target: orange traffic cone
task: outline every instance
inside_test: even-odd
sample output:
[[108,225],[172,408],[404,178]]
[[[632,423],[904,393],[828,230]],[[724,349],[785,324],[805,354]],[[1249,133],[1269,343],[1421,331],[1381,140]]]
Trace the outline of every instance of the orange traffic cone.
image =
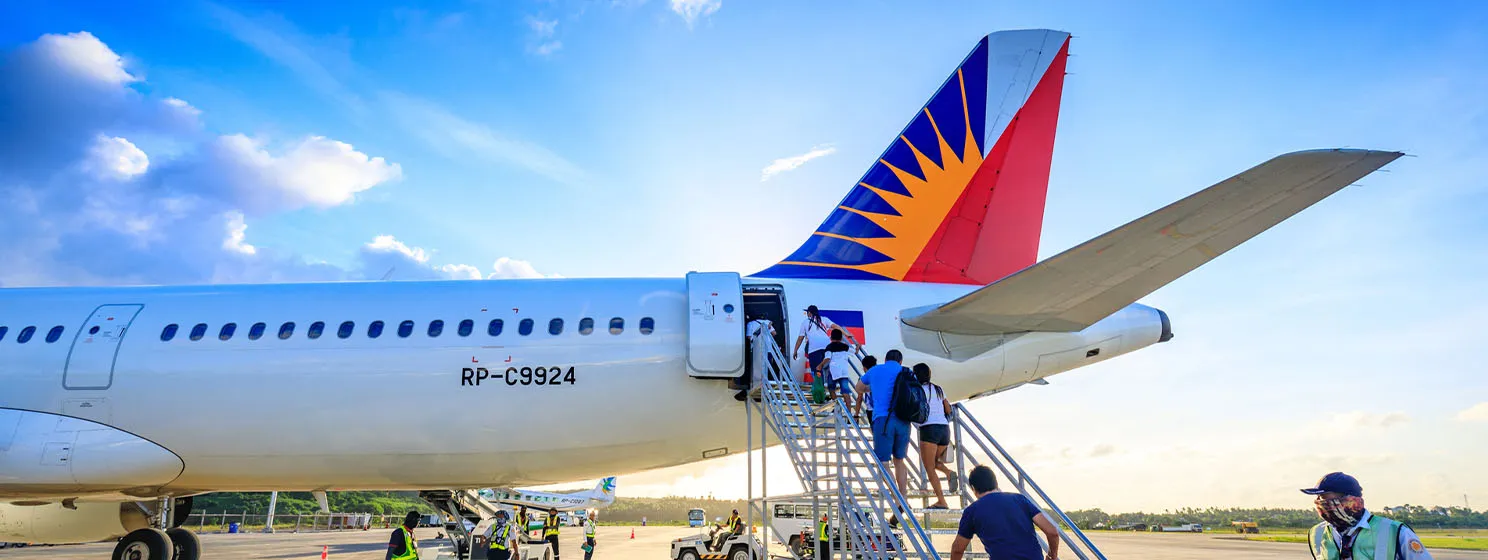
[[327,560],[328,556],[328,545],[323,545],[323,550],[321,555],[320,556],[321,560]]
[[633,540],[635,539],[635,532],[634,527],[631,532],[630,539]]

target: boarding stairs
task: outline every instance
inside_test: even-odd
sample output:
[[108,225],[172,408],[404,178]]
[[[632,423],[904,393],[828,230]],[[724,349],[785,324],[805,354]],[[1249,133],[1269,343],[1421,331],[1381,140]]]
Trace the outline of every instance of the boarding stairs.
[[[811,400],[810,385],[801,382],[771,336],[754,337],[753,342],[757,401],[749,399],[749,449],[758,445],[762,456],[771,436],[785,447],[805,494],[792,499],[812,502],[812,528],[825,512],[835,533],[833,554],[838,560],[949,559],[949,544],[963,508],[975,499],[965,482],[972,467],[985,463],[999,473],[999,490],[1023,494],[1054,520],[1062,543],[1060,557],[1084,560],[1106,560],[1095,546],[961,403],[954,406],[949,421],[953,439],[945,460],[955,473],[954,487],[941,480],[950,509],[926,509],[936,498],[920,459],[917,432],[912,437],[906,462],[910,470],[904,493],[894,482],[892,468],[886,468],[874,457],[871,425],[863,418],[854,417],[851,410],[838,399],[815,405]],[[756,499],[751,477],[750,513],[760,515],[768,535],[771,519],[767,486]],[[967,552],[967,558],[986,558],[985,552]],[[1048,544],[1036,530],[1041,546],[1047,554]],[[814,530],[811,541],[803,544],[803,550],[815,544]],[[855,374],[861,375],[860,364],[854,363]],[[791,535],[775,535],[783,543]],[[936,548],[937,541],[947,548],[942,552]],[[897,528],[889,523],[897,516]],[[798,560],[803,554],[791,551]]]

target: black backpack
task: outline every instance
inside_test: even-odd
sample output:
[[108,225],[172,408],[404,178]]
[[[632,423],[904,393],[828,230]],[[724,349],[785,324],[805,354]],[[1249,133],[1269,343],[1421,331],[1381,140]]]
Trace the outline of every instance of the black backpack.
[[910,368],[903,367],[895,379],[893,392],[891,398],[891,409],[894,415],[905,422],[914,423],[922,423],[928,419],[929,413],[928,400],[923,389],[916,376]]

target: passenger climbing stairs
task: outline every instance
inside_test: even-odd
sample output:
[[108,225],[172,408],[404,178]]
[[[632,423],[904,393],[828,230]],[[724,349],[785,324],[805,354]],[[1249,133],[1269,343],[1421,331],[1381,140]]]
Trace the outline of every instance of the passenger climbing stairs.
[[[813,535],[793,556],[800,558],[814,544],[816,521],[827,512],[834,538],[833,558],[875,560],[902,559],[940,560],[950,558],[949,547],[961,510],[974,499],[965,477],[977,464],[989,465],[999,476],[999,490],[1022,493],[1054,520],[1062,543],[1060,557],[1084,560],[1106,560],[1093,544],[962,404],[954,405],[950,425],[953,440],[945,460],[955,474],[954,481],[941,480],[950,509],[926,509],[936,498],[919,457],[917,437],[912,439],[906,460],[910,472],[904,493],[898,490],[891,467],[886,469],[874,456],[871,426],[864,418],[857,418],[839,399],[820,404],[811,402],[810,385],[800,382],[772,337],[764,336],[753,338],[759,401],[749,400],[749,450],[758,447],[763,458],[764,449],[778,440],[784,447],[805,493],[791,498],[795,504],[811,502]],[[751,474],[750,512],[764,520],[765,542],[771,541],[771,499],[763,487],[756,497]],[[985,552],[967,553],[967,558],[986,558]],[[1047,553],[1048,545],[1039,532],[1040,544]],[[782,543],[792,535],[774,535]],[[969,550],[982,548],[977,542]]]

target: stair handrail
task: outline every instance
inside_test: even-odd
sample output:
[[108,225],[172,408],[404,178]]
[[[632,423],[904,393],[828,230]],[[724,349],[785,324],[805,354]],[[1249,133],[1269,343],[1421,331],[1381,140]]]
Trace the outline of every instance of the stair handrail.
[[[1032,488],[1044,505],[1054,512],[1096,558],[1106,560],[1105,556],[1094,545],[1084,533],[1028,474],[1014,458],[991,435],[967,409],[963,403],[953,404],[953,412],[957,422],[962,423],[962,428],[971,428],[970,432],[971,438],[1003,472],[1004,476],[1008,478],[1018,486],[1021,494],[1028,496],[1025,486]],[[1059,524],[1055,524],[1056,531],[1073,552],[1083,560],[1089,558]],[[1015,483],[1012,475],[1004,465],[1004,461],[1014,469],[1018,475]],[[960,453],[967,453],[963,446]]]

